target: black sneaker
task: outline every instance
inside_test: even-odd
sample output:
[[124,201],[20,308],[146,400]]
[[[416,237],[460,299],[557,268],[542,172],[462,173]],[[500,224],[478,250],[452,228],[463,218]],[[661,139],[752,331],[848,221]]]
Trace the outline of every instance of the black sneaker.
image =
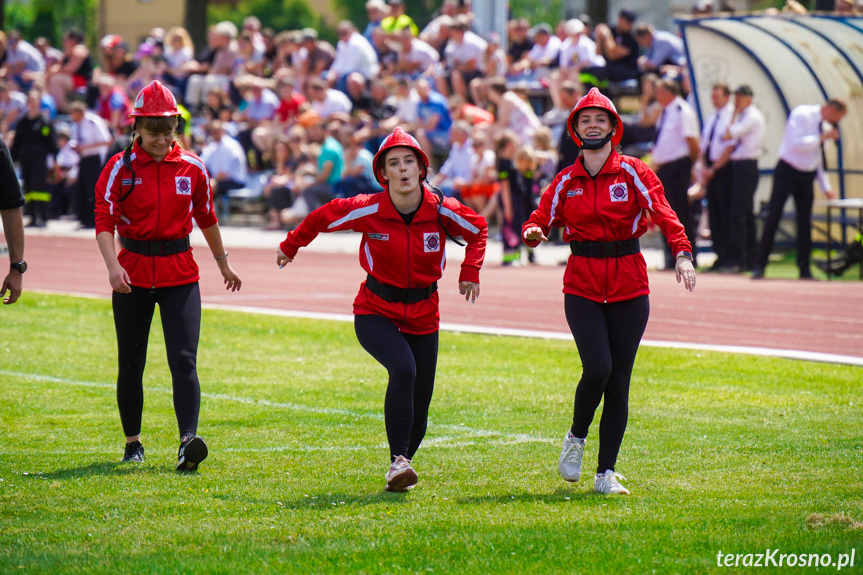
[[144,455],[144,449],[140,441],[135,441],[127,444],[126,443],[124,455],[122,462],[143,462],[145,458]]
[[197,469],[199,463],[207,457],[208,453],[208,449],[204,439],[196,435],[181,443],[178,454],[178,458],[177,471],[193,471]]

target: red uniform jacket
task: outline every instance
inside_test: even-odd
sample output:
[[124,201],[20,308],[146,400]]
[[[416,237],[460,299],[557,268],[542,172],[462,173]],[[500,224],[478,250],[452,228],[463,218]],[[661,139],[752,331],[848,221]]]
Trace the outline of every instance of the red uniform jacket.
[[[445,263],[445,247],[446,235],[442,226],[454,237],[462,236],[467,242],[459,280],[479,283],[479,271],[484,258],[488,226],[482,217],[452,198],[446,197],[438,219],[439,199],[426,188],[423,201],[409,226],[394,207],[388,191],[334,200],[312,212],[279,246],[285,255],[293,258],[300,247],[307,246],[319,233],[352,230],[363,233],[360,249],[360,261],[362,268],[379,282],[400,288],[426,287],[441,278]],[[439,292],[420,302],[408,304],[387,301],[370,292],[363,283],[354,301],[354,313],[360,315],[378,314],[393,320],[403,333],[426,334],[439,330]]]
[[[559,173],[542,196],[539,206],[523,226],[522,235],[528,227],[539,226],[547,236],[551,227],[562,227],[564,241],[619,241],[641,237],[648,227],[647,214],[660,227],[675,255],[691,249],[682,225],[666,200],[663,187],[656,175],[640,159],[620,155],[612,149],[611,155],[595,179],[588,174],[581,159]],[[564,293],[576,295],[598,302],[607,303],[627,300],[649,293],[646,265],[642,253],[622,257],[594,258],[570,255],[564,277]],[[523,240],[532,248],[540,242]]]
[[[175,144],[171,151],[160,163],[153,160],[136,141],[132,149],[131,162],[137,181],[134,191],[122,202],[118,199],[130,189],[132,173],[123,166],[121,152],[108,160],[96,185],[95,232],[114,232],[115,228],[120,236],[136,240],[147,241],[180,239],[190,234],[193,228],[192,217],[203,230],[217,223],[209,182],[208,172],[199,157]],[[177,286],[196,282],[199,278],[198,268],[190,250],[177,254],[165,256],[145,256],[122,249],[118,255],[120,263],[129,275],[133,286],[152,288]]]

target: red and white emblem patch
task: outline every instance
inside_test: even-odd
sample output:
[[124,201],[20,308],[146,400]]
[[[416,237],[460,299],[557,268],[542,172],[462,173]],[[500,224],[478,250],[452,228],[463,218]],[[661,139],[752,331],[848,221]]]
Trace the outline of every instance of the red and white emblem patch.
[[177,195],[191,195],[192,191],[191,178],[187,176],[175,176],[176,190]]
[[439,252],[441,247],[439,233],[436,232],[432,233],[424,233],[424,252]]
[[628,201],[628,191],[626,183],[621,182],[614,184],[609,187],[610,196],[610,200],[613,202]]

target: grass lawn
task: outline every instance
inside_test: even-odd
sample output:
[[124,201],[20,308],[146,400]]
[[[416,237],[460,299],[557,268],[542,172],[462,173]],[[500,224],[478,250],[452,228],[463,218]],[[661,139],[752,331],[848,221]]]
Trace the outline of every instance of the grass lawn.
[[[646,348],[640,350],[632,383],[630,422],[618,465],[632,496],[593,495],[591,482],[565,484],[556,471],[561,440],[571,420],[571,403],[580,368],[574,343],[442,333],[437,384],[427,439],[414,461],[421,482],[408,495],[383,492],[388,461],[382,412],[386,372],[359,347],[350,324],[205,310],[199,364],[203,393],[200,431],[212,453],[195,475],[173,473],[178,442],[160,322],[154,319],[145,384],[144,434],[147,462],[120,465],[123,441],[114,390],[116,348],[110,302],[29,293],[16,305],[0,310],[0,573],[693,573],[749,571],[743,567],[717,567],[717,553],[756,554],[772,548],[788,554],[855,554],[854,573],[863,565],[863,421],[861,409],[862,368],[716,353]],[[596,464],[598,416],[587,442],[587,476]],[[780,571],[816,572],[814,566]]]

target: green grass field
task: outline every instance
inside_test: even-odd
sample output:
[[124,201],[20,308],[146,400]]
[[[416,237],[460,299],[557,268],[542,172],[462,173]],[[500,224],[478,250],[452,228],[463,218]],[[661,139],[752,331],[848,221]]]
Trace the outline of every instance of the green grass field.
[[[143,464],[120,464],[123,440],[114,394],[115,344],[110,302],[28,293],[17,305],[0,310],[0,382],[0,573],[695,573],[752,571],[742,567],[717,567],[717,553],[756,554],[772,548],[788,554],[855,554],[854,573],[863,565],[863,427],[860,368],[716,353],[641,348],[633,377],[630,420],[618,467],[633,495],[613,497],[592,494],[592,483],[566,484],[556,472],[560,441],[571,419],[571,403],[580,368],[574,343],[443,333],[436,391],[427,440],[414,460],[421,482],[408,495],[383,492],[388,459],[382,414],[386,372],[359,347],[350,324],[205,310],[198,366],[204,394],[200,430],[212,452],[196,474],[173,473],[178,442],[160,324],[154,319],[145,384],[144,439],[148,460]],[[598,416],[587,442],[586,469],[595,467]],[[835,567],[775,569],[800,573],[837,571]]]

